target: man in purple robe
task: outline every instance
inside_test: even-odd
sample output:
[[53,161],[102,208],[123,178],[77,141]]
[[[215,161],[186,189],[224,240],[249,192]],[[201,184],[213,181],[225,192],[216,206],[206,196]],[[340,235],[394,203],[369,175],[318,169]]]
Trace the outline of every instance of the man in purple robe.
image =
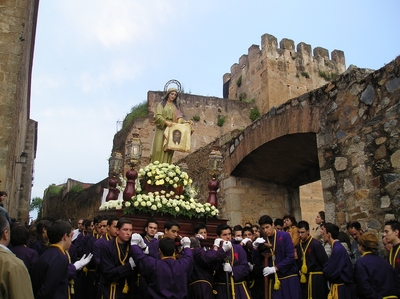
[[212,249],[205,250],[200,244],[199,239],[191,236],[191,247],[193,251],[194,262],[193,269],[188,282],[188,298],[193,299],[215,299],[213,288],[214,284],[213,273],[220,263],[218,263],[227,257],[226,251],[230,251],[232,247],[231,242],[227,241],[222,247],[216,250]]
[[23,261],[29,272],[33,269],[34,264],[36,263],[39,258],[39,255],[37,251],[26,246],[29,238],[29,233],[26,227],[21,225],[13,227],[11,231],[11,240],[10,242],[12,246],[10,249],[15,255]]
[[92,256],[90,255],[86,258],[85,256],[74,264],[70,262],[69,254],[67,252],[71,244],[73,234],[72,227],[68,222],[59,220],[50,224],[47,230],[47,234],[50,244],[50,248],[45,251],[39,258],[32,270],[31,276],[34,295],[36,299],[63,299],[68,298],[73,291],[73,284],[71,280],[76,276],[76,272],[89,262]]
[[[388,243],[392,244],[392,248],[390,249],[389,256],[389,262],[391,266],[395,269],[396,277],[396,282],[399,286],[400,282],[400,222],[393,220],[385,223],[384,233],[383,235]],[[400,292],[400,287],[399,290]]]
[[387,261],[383,260],[378,254],[378,244],[379,240],[377,235],[371,232],[367,232],[358,237],[358,249],[361,255],[361,256],[356,262],[354,270],[357,296],[359,299],[374,298],[394,298],[399,295],[396,286],[395,275],[394,270]]
[[187,237],[182,238],[181,243],[184,248],[183,256],[177,261],[174,256],[175,242],[170,237],[162,238],[159,242],[159,246],[161,259],[156,259],[143,253],[142,248],[147,248],[142,238],[139,234],[132,234],[131,245],[130,251],[136,263],[140,268],[143,274],[146,276],[148,285],[148,295],[150,299],[170,298],[179,299],[183,299],[188,298],[187,291],[188,278],[192,270],[193,264],[193,254],[190,248],[190,239]]
[[[269,215],[263,215],[258,222],[266,237],[266,242],[261,238],[256,239],[253,243],[253,247],[258,248],[259,245],[265,243],[266,248],[265,252],[272,254],[268,259],[268,266],[263,268],[263,275],[269,277],[269,290],[270,298],[275,299],[282,299],[286,298],[297,299],[301,298],[300,284],[298,276],[298,269],[295,257],[294,256],[294,247],[290,233],[275,230],[274,223]],[[258,265],[263,258],[260,251],[254,251],[254,259]]]
[[[246,253],[240,244],[232,244],[232,249],[227,250],[227,259],[221,260],[215,274],[215,284],[217,293],[216,298],[219,299],[223,299],[228,298],[228,287],[232,299],[232,294],[235,293],[235,299],[247,299],[251,298],[250,292],[246,285],[246,279],[250,269],[247,260]],[[228,241],[231,242],[232,238],[231,229],[227,224],[222,224],[217,227],[216,233],[218,237],[214,243],[214,249],[218,249],[220,245],[220,241]],[[226,242],[223,242],[223,247]]]
[[339,240],[337,240],[339,233],[339,227],[331,223],[324,223],[321,230],[323,240],[329,244],[332,248],[331,255],[328,261],[324,266],[323,271],[330,284],[330,295],[332,298],[343,299],[351,299],[356,298],[353,282],[354,274],[352,263],[346,250]]
[[129,252],[130,248],[130,240],[132,233],[132,224],[130,220],[122,217],[117,224],[117,236],[115,239],[108,241],[105,245],[101,247],[101,264],[102,270],[100,278],[100,291],[104,299],[112,299],[116,298],[120,299],[125,298],[129,298],[132,296],[133,290],[132,280],[134,273],[133,269],[135,266],[134,262]]
[[300,241],[296,247],[298,259],[297,260],[301,275],[300,280],[302,296],[303,299],[314,298],[327,298],[328,294],[328,288],[326,279],[322,271],[324,264],[328,261],[328,257],[323,246],[322,246],[321,242],[313,238],[310,234],[309,223],[305,221],[299,221],[297,225]]

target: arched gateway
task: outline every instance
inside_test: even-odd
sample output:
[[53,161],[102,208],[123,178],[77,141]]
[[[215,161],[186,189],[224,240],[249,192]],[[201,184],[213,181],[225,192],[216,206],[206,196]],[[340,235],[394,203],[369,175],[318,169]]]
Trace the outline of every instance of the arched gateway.
[[[240,132],[230,138],[224,136],[208,146],[208,151],[217,149],[221,152],[223,161],[219,177],[220,181],[219,206],[222,216],[230,219],[233,224],[242,223],[246,220],[258,220],[259,216],[267,213],[273,217],[280,217],[285,213],[291,212],[300,218],[299,186],[321,179],[327,220],[335,222],[343,227],[349,221],[359,220],[365,228],[381,229],[384,221],[398,217],[400,202],[400,152],[399,148],[400,76],[400,56],[397,59],[383,68],[366,76],[361,69],[351,69],[335,80],[320,88],[293,99],[271,110]],[[195,169],[199,179],[204,180],[202,173],[207,168],[205,155],[207,147],[186,157],[181,161],[187,163],[190,169]]]

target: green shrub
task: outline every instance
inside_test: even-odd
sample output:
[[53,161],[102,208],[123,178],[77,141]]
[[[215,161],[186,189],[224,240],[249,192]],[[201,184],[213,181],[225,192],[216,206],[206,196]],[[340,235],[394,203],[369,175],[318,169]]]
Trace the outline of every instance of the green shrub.
[[250,112],[250,115],[249,116],[252,122],[256,120],[256,119],[260,117],[260,113],[257,107],[253,108],[252,108]]
[[246,99],[246,94],[244,93],[240,93],[239,96],[239,100],[241,101],[245,101]]
[[323,78],[327,81],[330,81],[334,79],[337,75],[336,73],[332,73],[330,74],[320,70],[319,72],[319,76]]
[[79,193],[80,192],[83,190],[84,190],[84,189],[83,185],[79,183],[79,184],[74,185],[70,188],[69,192]]
[[306,78],[310,78],[308,72],[303,71],[302,70],[301,75]]
[[242,76],[241,76],[237,79],[236,83],[237,87],[240,87],[242,83]]
[[221,127],[223,126],[226,119],[226,117],[224,116],[218,116],[217,120],[217,124],[220,128]]
[[130,113],[126,115],[126,116],[123,122],[122,128],[128,127],[136,118],[146,117],[148,114],[148,110],[147,101],[146,101],[132,107]]
[[58,197],[62,195],[63,188],[55,185],[49,185],[49,187],[47,189],[47,194],[51,197]]
[[192,120],[196,122],[200,121],[200,116],[196,115],[192,117]]

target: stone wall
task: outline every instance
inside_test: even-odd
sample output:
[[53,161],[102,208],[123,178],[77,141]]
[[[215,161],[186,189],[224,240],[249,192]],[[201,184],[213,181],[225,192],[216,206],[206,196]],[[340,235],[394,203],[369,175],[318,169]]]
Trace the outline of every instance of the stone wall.
[[[334,221],[344,229],[347,222],[356,220],[362,222],[363,228],[380,229],[386,220],[399,218],[400,203],[400,146],[399,142],[400,94],[400,56],[383,68],[373,73],[358,69],[351,69],[335,80],[320,88],[293,99],[271,110],[230,140],[219,147],[223,157],[223,169],[219,177],[222,185],[233,176],[257,179],[262,179],[267,183],[278,183],[284,186],[296,186],[298,177],[308,178],[312,181],[321,178],[327,221]],[[227,211],[227,203],[231,200],[224,190],[221,190],[219,200],[222,210]],[[294,203],[289,205],[288,212],[296,213],[297,198],[293,196]],[[253,215],[244,210],[241,215],[242,219],[248,218]],[[318,172],[308,171],[317,167]],[[241,201],[247,201],[244,196]],[[228,217],[229,213],[222,214]]]
[[[245,103],[212,97],[208,97],[189,94],[181,94],[179,100],[179,104],[185,119],[192,120],[196,115],[201,119],[198,121],[194,121],[194,132],[192,136],[191,147],[191,152],[198,150],[223,135],[231,131],[244,129],[247,125],[251,123],[250,116],[250,110],[255,107],[255,103]],[[142,157],[139,166],[148,164],[150,160],[151,146],[155,131],[154,117],[154,113],[158,104],[162,100],[163,92],[148,91],[148,117],[136,119],[131,126],[122,132],[117,133],[114,138],[114,142],[112,152],[121,152],[123,157],[125,153],[125,144],[132,138],[132,134],[137,134],[142,143]],[[188,155],[188,153],[175,152],[173,159],[173,163]],[[225,122],[222,127],[217,125],[218,117],[225,117]],[[129,169],[128,163],[124,163],[125,171]]]
[[334,50],[329,58],[329,53],[326,49],[319,47],[312,49],[311,45],[301,42],[295,47],[294,41],[286,38],[281,40],[278,48],[278,40],[273,36],[265,33],[261,38],[261,50],[259,45],[252,45],[248,50],[248,54],[241,56],[238,63],[232,65],[230,72],[223,76],[224,90],[227,91],[223,98],[236,99],[255,99],[257,105],[261,113],[265,113],[275,106],[278,106],[290,99],[301,95],[325,84],[333,75],[339,75],[346,70],[344,53],[339,50]]
[[[5,0],[0,3],[0,102],[1,109],[0,122],[0,189],[8,192],[9,198],[4,205],[9,211],[10,216],[24,222],[28,220],[27,208],[29,204],[33,167],[33,163],[36,148],[29,145],[32,140],[31,131],[31,125],[29,121],[31,75],[38,6],[39,0]],[[27,152],[29,162],[23,166],[17,163],[22,152]]]

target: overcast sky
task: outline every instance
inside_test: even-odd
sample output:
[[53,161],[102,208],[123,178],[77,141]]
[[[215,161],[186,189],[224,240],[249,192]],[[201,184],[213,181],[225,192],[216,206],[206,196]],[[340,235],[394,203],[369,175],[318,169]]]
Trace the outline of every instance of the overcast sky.
[[285,1],[165,0],[144,1],[126,0],[40,0],[32,78],[31,119],[38,121],[39,131],[32,197],[42,197],[44,189],[53,183],[60,184],[71,178],[89,183],[95,183],[107,177],[113,137],[117,129],[117,121],[122,121],[132,107],[146,100],[148,91],[162,90],[166,82],[171,79],[179,79],[185,91],[193,94],[222,97],[222,78],[247,50],[253,44],[260,45],[262,35],[266,33],[274,35],[279,41],[283,38],[293,39],[296,45],[301,42],[326,48],[330,52],[336,48],[345,52],[346,66],[353,64],[359,67],[377,69],[392,61],[400,53],[399,18],[400,2],[396,0],[390,1],[320,1]]

